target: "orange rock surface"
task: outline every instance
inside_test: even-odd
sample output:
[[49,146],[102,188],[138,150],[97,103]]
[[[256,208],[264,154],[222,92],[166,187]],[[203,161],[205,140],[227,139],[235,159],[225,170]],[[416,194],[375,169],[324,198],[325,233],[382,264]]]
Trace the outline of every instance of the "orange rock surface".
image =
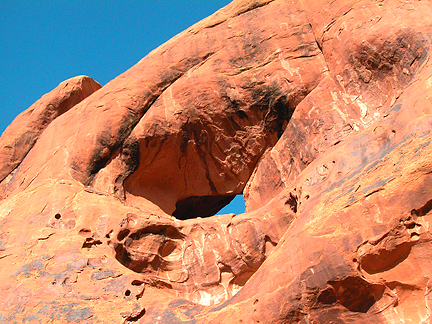
[[[18,117],[0,137],[0,323],[429,323],[431,319],[432,236],[429,227],[432,216],[432,133],[432,66],[429,60],[432,30],[432,2],[424,0],[247,1],[237,0],[173,38],[102,88],[89,77],[78,77],[65,81]],[[213,215],[239,193],[244,193],[247,208],[244,214]]]

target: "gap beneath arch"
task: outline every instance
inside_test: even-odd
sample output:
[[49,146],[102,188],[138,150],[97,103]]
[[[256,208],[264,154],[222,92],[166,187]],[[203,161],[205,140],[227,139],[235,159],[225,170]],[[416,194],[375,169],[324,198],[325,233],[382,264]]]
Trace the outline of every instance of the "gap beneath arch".
[[226,214],[233,213],[237,215],[245,212],[245,203],[244,198],[242,194],[238,195],[236,195],[234,199],[227,205],[220,210],[217,214]]
[[241,214],[245,212],[245,204],[243,195],[234,195],[230,196],[194,196],[183,199],[177,202],[175,210],[172,215],[178,219],[183,220],[199,217],[210,217],[216,215],[227,214],[232,213],[237,214]]

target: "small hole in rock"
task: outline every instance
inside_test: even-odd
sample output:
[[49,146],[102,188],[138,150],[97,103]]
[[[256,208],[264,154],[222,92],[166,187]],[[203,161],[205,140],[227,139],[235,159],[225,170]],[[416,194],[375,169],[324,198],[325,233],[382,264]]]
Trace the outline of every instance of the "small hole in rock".
[[56,218],[54,219],[60,219],[61,217],[62,216],[58,213],[57,214],[56,213],[54,217]]
[[143,284],[145,282],[138,280],[134,280],[130,283],[134,286],[139,286]]
[[124,229],[120,231],[117,236],[118,241],[122,241],[130,232],[130,230],[126,229]]
[[405,224],[406,228],[411,229],[415,228],[416,224],[416,223],[412,221],[410,222],[411,221],[406,221]]
[[91,247],[96,246],[101,244],[103,243],[99,240],[95,240],[94,238],[86,238],[85,242],[83,243],[82,248],[93,248]]
[[110,232],[105,235],[107,237],[105,238],[110,238],[113,231],[112,229]]
[[286,207],[287,205],[289,209],[293,211],[291,212],[297,213],[298,204],[297,197],[291,193],[290,192],[290,197],[288,199],[285,203]]
[[80,230],[78,234],[82,236],[87,236],[91,234],[91,230],[87,228],[84,228],[80,229]]

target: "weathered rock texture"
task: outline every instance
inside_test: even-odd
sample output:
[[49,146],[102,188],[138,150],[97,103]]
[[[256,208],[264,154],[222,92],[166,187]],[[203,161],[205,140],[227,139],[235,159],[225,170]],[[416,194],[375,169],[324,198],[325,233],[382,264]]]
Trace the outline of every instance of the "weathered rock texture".
[[[67,80],[18,117],[0,138],[1,203],[0,208],[0,322],[80,323],[427,323],[431,322],[432,235],[428,226],[432,216],[432,133],[432,66],[429,60],[432,29],[432,3],[428,1],[366,0],[240,1],[236,1],[167,42],[99,90],[99,85],[86,76]],[[247,213],[212,216],[236,195],[244,191]]]

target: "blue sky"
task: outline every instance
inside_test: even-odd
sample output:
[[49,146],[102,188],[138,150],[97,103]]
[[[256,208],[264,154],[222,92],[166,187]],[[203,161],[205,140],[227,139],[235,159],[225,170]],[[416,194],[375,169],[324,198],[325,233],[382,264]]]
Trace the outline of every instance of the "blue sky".
[[[0,0],[0,75],[2,79],[0,90],[0,134],[18,113],[26,109],[44,94],[50,91],[64,80],[79,75],[88,75],[103,85],[138,62],[146,54],[183,30],[228,4],[230,0],[185,0],[181,1],[155,0],[124,0],[120,1],[98,0],[33,0],[16,0],[12,1]],[[238,213],[245,208],[240,205],[240,209],[224,211]],[[241,199],[236,199],[237,204],[243,205]]]

